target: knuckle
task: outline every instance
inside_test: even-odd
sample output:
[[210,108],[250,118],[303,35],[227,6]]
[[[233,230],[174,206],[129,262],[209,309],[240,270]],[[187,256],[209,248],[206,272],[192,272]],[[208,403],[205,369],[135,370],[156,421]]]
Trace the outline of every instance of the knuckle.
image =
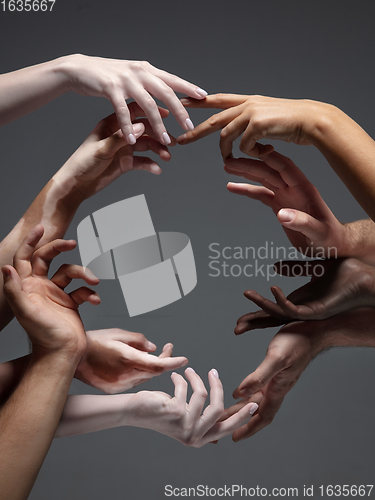
[[141,61],[131,61],[129,65],[130,69],[135,72],[138,72],[143,70],[144,68],[143,64],[145,64]]
[[146,96],[142,103],[142,107],[149,111],[153,110],[157,110],[157,106],[154,100],[151,96]]
[[217,115],[212,115],[207,121],[208,125],[213,128],[217,126],[219,121]]

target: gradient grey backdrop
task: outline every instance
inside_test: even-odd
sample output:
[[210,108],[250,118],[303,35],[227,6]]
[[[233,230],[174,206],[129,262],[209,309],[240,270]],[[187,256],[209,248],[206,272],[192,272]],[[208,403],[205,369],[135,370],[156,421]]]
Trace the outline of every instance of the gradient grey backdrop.
[[[374,136],[374,3],[370,1],[252,1],[209,2],[57,0],[53,13],[25,14],[0,12],[1,73],[76,52],[107,57],[149,61],[156,66],[192,81],[211,93],[226,92],[317,99],[338,105]],[[251,439],[235,445],[230,438],[198,450],[186,448],[171,439],[143,429],[121,428],[54,442],[30,498],[39,500],[164,499],[164,485],[184,486],[236,484],[267,487],[297,487],[314,484],[373,484],[374,396],[375,367],[373,350],[345,349],[328,352],[314,361],[288,396],[272,425]],[[212,242],[233,246],[260,246],[267,242],[290,245],[271,211],[258,203],[226,192],[228,177],[223,170],[216,134],[188,147],[175,147],[172,161],[164,166],[160,178],[143,172],[132,172],[81,206],[67,235],[75,238],[77,223],[98,208],[144,192],[157,230],[185,232],[191,238],[198,271],[198,287],[185,298],[158,311],[129,319],[119,287],[109,281],[100,285],[103,301],[99,308],[84,306],[81,311],[87,328],[118,327],[142,332],[160,347],[167,341],[173,341],[176,355],[184,354],[206,382],[208,369],[218,368],[226,390],[226,405],[232,404],[231,392],[262,360],[269,342],[276,330],[252,332],[237,338],[232,334],[236,319],[252,308],[241,292],[250,287],[270,296],[269,284],[263,279],[208,277],[208,245]],[[2,238],[9,232],[41,188],[84,139],[99,119],[112,112],[108,101],[67,94],[42,109],[0,129],[2,175],[0,205]],[[277,143],[277,150],[290,156],[314,182],[340,221],[349,221],[364,217],[364,213],[315,149]],[[26,336],[14,321],[1,335],[1,362],[27,352]],[[166,373],[143,387],[171,392],[172,384]],[[288,292],[303,282],[279,278],[275,281]],[[191,118],[196,124],[209,115],[209,111],[191,110]],[[75,393],[96,392],[75,380],[71,391]],[[173,119],[167,119],[171,133],[181,133]],[[80,261],[77,250],[68,257],[71,262]]]

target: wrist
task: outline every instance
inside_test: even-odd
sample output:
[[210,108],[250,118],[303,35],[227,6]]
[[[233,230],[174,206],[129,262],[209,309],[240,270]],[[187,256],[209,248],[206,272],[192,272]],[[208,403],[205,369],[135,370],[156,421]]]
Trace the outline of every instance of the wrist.
[[86,56],[79,54],[70,54],[72,55],[63,56],[55,60],[55,66],[54,71],[60,75],[63,88],[65,93],[75,91],[75,80],[77,73],[77,69],[81,64],[82,59]]
[[318,148],[326,144],[327,140],[331,133],[331,131],[337,128],[337,123],[343,118],[339,115],[347,116],[342,111],[333,105],[316,101],[309,101],[311,104],[311,119],[308,128],[308,134],[311,144]]

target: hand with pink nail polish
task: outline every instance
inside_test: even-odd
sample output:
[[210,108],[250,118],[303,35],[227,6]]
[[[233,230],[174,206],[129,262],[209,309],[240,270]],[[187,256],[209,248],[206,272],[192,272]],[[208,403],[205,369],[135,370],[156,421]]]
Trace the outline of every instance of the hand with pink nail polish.
[[279,410],[287,393],[292,389],[310,362],[320,353],[327,349],[334,347],[375,347],[375,338],[373,326],[375,319],[375,309],[362,308],[343,313],[328,319],[320,321],[300,321],[287,324],[276,334],[269,344],[266,356],[258,368],[244,379],[232,395],[237,399],[242,398],[240,402],[225,410],[222,418],[227,418],[233,415],[250,402],[258,403],[259,408],[254,417],[246,424],[233,433],[233,440],[238,441],[252,436],[271,423]]
[[171,141],[163,123],[164,117],[154,99],[160,99],[174,115],[185,132],[194,128],[188,113],[174,92],[179,92],[197,100],[202,99],[208,94],[204,90],[172,74],[154,67],[149,62],[110,59],[74,54],[6,74],[0,75],[0,126],[35,110],[63,94],[71,91],[86,96],[104,97],[112,103],[123,137],[127,144],[134,145],[137,140],[137,131],[132,122],[131,112],[126,101],[131,98],[143,109],[159,142],[167,146]]
[[208,394],[202,379],[195,372],[192,368],[187,368],[184,373],[192,388],[193,392],[189,402],[187,402],[188,385],[184,377],[176,373],[172,373],[171,377],[175,387],[174,397],[162,392],[148,391],[143,391],[130,395],[131,399],[127,402],[123,425],[128,425],[150,429],[174,438],[185,445],[198,448],[212,441],[218,440],[232,432],[247,421],[257,409],[257,405],[253,404],[246,405],[234,415],[224,420],[219,421],[224,409],[223,395],[223,387],[216,370],[212,369],[208,375],[210,387],[210,404],[204,409],[205,402]]
[[126,391],[153,378],[167,371],[179,369],[189,363],[186,357],[173,357],[173,345],[169,343],[165,345],[160,356],[153,355],[157,346],[148,341],[142,333],[131,332],[116,328],[102,330],[86,331],[87,343],[87,348],[76,370],[75,377],[85,383],[101,390],[109,394],[113,394]]

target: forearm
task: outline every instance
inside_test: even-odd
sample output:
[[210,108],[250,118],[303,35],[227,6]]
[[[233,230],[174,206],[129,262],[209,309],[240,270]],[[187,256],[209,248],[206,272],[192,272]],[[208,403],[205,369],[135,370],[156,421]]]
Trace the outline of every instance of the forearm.
[[[73,218],[82,198],[75,193],[73,189],[67,190],[54,176],[38,195],[19,222],[0,244],[0,268],[7,264],[12,264],[14,255],[27,234],[33,228],[38,224],[42,224],[45,230],[44,234],[39,246],[41,246],[55,239],[63,237]],[[3,294],[3,279],[0,272],[0,331],[13,319],[13,314]]]
[[55,435],[56,438],[82,434],[93,432],[126,425],[132,425],[132,420],[130,417],[133,398],[133,394],[121,394],[117,395],[73,395],[68,397],[57,429]]
[[344,254],[339,256],[354,257],[366,263],[366,264],[375,265],[375,224],[373,220],[369,219],[364,219],[344,224],[344,226],[347,230],[346,234],[345,249]]
[[17,119],[43,106],[54,99],[69,91],[69,80],[68,75],[72,57],[75,56],[66,56],[55,60],[33,66],[9,73],[0,75],[0,126]]
[[375,347],[375,310],[372,308],[361,308],[346,312],[322,321],[318,321],[319,331],[316,330],[315,320],[310,322],[312,329],[311,334],[317,336],[317,342],[315,352],[316,354],[326,349],[334,347]]
[[310,121],[308,134],[312,144],[317,147],[359,203],[371,218],[375,220],[375,142],[358,124],[338,108],[327,104],[320,103],[314,112],[315,118]]
[[32,359],[19,385],[0,412],[0,454],[1,458],[0,477],[0,500],[21,500],[27,498],[35,481],[51,443],[63,409],[71,382],[78,360],[71,356],[61,356],[57,354],[47,354]]
[[0,407],[5,403],[20,381],[29,363],[30,359],[30,354],[22,357],[6,362],[0,364]]

